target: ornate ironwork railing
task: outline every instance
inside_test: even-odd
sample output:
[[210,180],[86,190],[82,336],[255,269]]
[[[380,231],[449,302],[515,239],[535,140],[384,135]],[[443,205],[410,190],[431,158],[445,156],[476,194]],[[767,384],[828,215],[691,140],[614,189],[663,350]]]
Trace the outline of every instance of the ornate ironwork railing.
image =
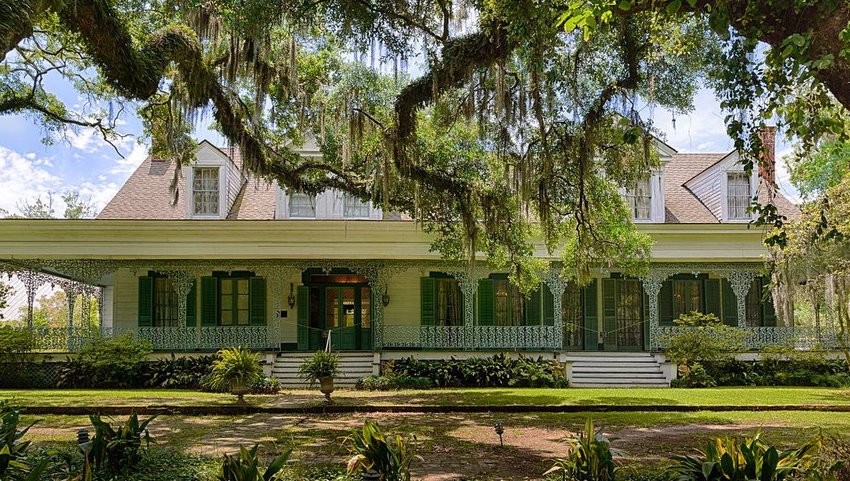
[[423,349],[545,349],[549,350],[560,349],[560,343],[555,326],[419,326],[385,325],[383,335],[384,347],[394,349],[418,348]]
[[[749,327],[739,328],[747,333],[744,342],[746,348],[750,350],[759,350],[775,346],[801,350],[835,350],[841,347],[838,328],[824,327],[819,328],[804,326],[783,326],[781,327]],[[662,349],[667,347],[666,339],[671,335],[689,328],[678,326],[657,326],[652,328],[652,349]],[[846,336],[846,342],[850,343],[850,336]]]
[[35,352],[75,352],[88,343],[103,337],[117,337],[130,334],[134,338],[148,340],[155,351],[213,351],[225,347],[240,346],[257,350],[276,348],[277,332],[273,326],[223,326],[201,327],[166,327],[84,328],[75,326],[71,331],[66,327],[32,327]]

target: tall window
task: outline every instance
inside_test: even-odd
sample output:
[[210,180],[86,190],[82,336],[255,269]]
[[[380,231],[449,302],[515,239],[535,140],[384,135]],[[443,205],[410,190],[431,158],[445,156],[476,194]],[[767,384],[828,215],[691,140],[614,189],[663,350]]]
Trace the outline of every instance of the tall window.
[[221,325],[249,325],[249,278],[222,278],[220,282],[220,321]]
[[763,284],[759,278],[755,278],[752,282],[749,290],[745,298],[746,314],[746,325],[749,327],[760,327],[764,326],[762,307],[762,303],[764,294],[764,288]]
[[171,327],[178,326],[178,302],[176,292],[176,287],[173,279],[166,277],[154,277],[154,303],[152,325],[156,327]]
[[463,321],[462,296],[457,279],[435,279],[436,299],[436,325],[441,326],[459,326],[463,325]]
[[615,334],[617,344],[621,346],[640,346],[642,342],[642,325],[643,319],[642,304],[643,290],[640,281],[629,279],[620,279],[618,283],[616,299],[616,330]]
[[219,167],[196,167],[193,171],[193,177],[194,215],[218,215],[219,211]]
[[573,283],[568,283],[562,295],[561,310],[561,315],[563,327],[563,340],[564,346],[583,346],[583,325],[582,290],[579,286]]
[[289,218],[316,218],[315,200],[315,196],[308,195],[303,193],[292,193],[289,198]]
[[370,209],[369,204],[362,201],[359,198],[346,193],[343,197],[343,216],[346,218],[366,218],[370,216]]
[[649,220],[651,217],[651,193],[650,178],[646,176],[637,180],[631,190],[627,195],[629,202],[633,218],[637,220]]
[[496,326],[519,326],[524,325],[525,309],[525,298],[514,285],[513,285],[506,279],[497,279],[493,280],[495,300],[495,317],[494,321]]
[[750,217],[747,211],[752,196],[750,188],[750,180],[748,174],[741,172],[729,172],[727,179],[728,201],[728,218],[734,220],[738,220],[749,219]]
[[682,314],[686,314],[692,311],[703,312],[702,283],[698,278],[693,280],[673,280],[673,319],[678,319]]

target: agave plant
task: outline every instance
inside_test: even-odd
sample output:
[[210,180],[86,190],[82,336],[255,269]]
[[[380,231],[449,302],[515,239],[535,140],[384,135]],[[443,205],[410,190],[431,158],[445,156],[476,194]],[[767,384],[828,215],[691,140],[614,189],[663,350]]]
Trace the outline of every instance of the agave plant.
[[611,443],[617,439],[609,438],[603,434],[601,429],[595,429],[592,419],[588,418],[583,429],[576,434],[565,439],[569,449],[568,456],[556,460],[553,467],[546,472],[544,476],[560,472],[564,480],[569,479],[575,481],[613,481],[619,469],[618,462],[613,458],[625,456],[625,452],[611,447]]
[[410,464],[416,458],[415,451],[415,437],[404,437],[400,435],[386,435],[375,421],[366,421],[362,429],[354,431],[345,441],[353,455],[349,461],[347,467],[349,473],[374,474],[381,481],[410,481]]
[[797,449],[780,451],[760,440],[760,433],[740,440],[733,438],[716,438],[708,443],[704,452],[699,450],[697,455],[672,456],[676,464],[670,468],[676,481],[736,481],[740,480],[779,481],[796,477],[813,459],[822,446],[820,439],[813,439]]
[[217,390],[228,390],[237,396],[240,403],[244,402],[244,396],[255,382],[262,378],[263,371],[257,356],[247,348],[234,347],[220,350],[217,354],[217,359],[213,364],[207,384],[210,388]]
[[285,452],[281,455],[275,458],[271,463],[264,471],[259,467],[258,444],[256,444],[250,449],[240,448],[238,455],[225,455],[223,461],[222,470],[217,479],[220,481],[270,481],[276,478],[287,462],[291,453],[291,450]]

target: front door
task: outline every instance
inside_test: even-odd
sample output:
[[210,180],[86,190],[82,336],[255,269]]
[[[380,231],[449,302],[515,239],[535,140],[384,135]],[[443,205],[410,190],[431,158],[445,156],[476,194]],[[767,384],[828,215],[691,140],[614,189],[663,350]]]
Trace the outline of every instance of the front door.
[[642,349],[643,343],[643,291],[640,281],[635,279],[603,279],[603,286],[604,334],[603,334],[605,350],[633,351]]
[[313,276],[319,282],[310,286],[310,320],[310,350],[324,349],[329,335],[332,348],[338,350],[372,350],[371,324],[372,306],[371,291],[364,278],[350,275],[332,276]]

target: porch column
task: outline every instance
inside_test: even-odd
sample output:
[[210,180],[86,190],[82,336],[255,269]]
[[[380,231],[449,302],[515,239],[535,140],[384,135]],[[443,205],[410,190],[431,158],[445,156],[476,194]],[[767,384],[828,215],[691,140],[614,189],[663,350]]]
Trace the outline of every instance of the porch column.
[[658,297],[663,283],[666,279],[667,275],[655,272],[654,273],[651,269],[649,275],[641,278],[641,283],[649,301],[649,344],[650,350],[660,349],[660,341],[658,337],[659,323]]
[[81,303],[81,321],[83,325],[87,328],[89,327],[90,319],[90,308],[92,293],[88,290],[84,290],[82,294]]
[[24,283],[26,289],[27,299],[27,325],[30,330],[33,326],[34,306],[34,299],[38,287],[36,274],[30,270],[18,272],[19,279]]
[[67,348],[69,352],[73,352],[78,346],[74,341],[74,334],[73,317],[77,295],[83,291],[77,283],[73,281],[66,281],[61,283],[62,288],[66,295],[68,308],[67,329]]
[[746,310],[746,297],[750,289],[753,280],[757,277],[757,273],[752,271],[733,271],[728,274],[728,280],[736,298],[737,304],[737,309],[738,327],[743,328],[747,327]]
[[553,296],[553,300],[554,320],[553,324],[554,328],[554,335],[551,341],[553,349],[559,350],[563,348],[563,329],[562,306],[562,297],[567,285],[567,283],[556,269],[550,269],[544,277],[544,281]]

